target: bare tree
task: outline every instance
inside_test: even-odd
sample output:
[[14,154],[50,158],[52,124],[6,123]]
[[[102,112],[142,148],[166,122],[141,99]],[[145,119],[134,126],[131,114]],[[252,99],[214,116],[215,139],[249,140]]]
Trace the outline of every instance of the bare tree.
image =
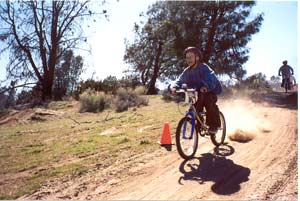
[[[28,1],[6,1],[0,1],[0,39],[7,45],[2,49],[0,49],[0,55],[7,51],[10,53],[9,62],[7,67],[8,77],[17,80],[33,79],[41,84],[42,94],[42,99],[51,99],[56,66],[60,58],[67,49],[74,49],[82,42],[87,40],[83,33],[83,29],[82,25],[85,20],[96,14],[107,15],[105,10],[97,13],[91,10],[89,6],[100,2],[80,1],[36,1],[32,0]],[[104,4],[100,3],[101,7]]]

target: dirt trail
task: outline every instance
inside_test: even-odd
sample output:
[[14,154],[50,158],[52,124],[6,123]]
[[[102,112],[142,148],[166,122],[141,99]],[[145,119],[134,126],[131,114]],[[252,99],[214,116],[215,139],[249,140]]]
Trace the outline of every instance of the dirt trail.
[[20,199],[51,199],[55,198],[72,199],[87,199],[132,200],[143,199],[147,200],[186,199],[217,200],[221,199],[234,200],[246,200],[250,199],[269,200],[297,200],[298,189],[297,182],[298,177],[297,156],[297,135],[298,131],[297,122],[297,110],[287,108],[282,105],[268,104],[264,102],[253,102],[243,99],[227,102],[220,100],[220,107],[224,113],[228,124],[229,134],[234,133],[235,129],[241,129],[254,135],[254,139],[246,143],[240,143],[226,139],[226,144],[218,148],[214,147],[208,138],[200,138],[200,143],[195,159],[188,161],[183,161],[179,156],[174,145],[170,152],[163,148],[157,152],[138,156],[128,162],[120,163],[110,170],[101,169],[92,171],[90,173],[73,178],[67,178],[63,181],[53,181],[48,184],[32,195],[25,196]]

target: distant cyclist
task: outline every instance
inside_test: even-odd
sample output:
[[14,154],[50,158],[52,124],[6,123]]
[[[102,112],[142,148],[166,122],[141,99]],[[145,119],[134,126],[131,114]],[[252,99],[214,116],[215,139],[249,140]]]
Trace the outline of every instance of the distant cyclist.
[[287,80],[288,83],[288,87],[289,86],[288,88],[290,89],[290,81],[289,83],[290,76],[294,74],[293,68],[290,66],[286,64],[288,63],[287,60],[285,60],[281,63],[283,63],[283,66],[280,67],[278,74],[280,76],[282,76],[282,82],[281,87],[284,87],[284,84]]

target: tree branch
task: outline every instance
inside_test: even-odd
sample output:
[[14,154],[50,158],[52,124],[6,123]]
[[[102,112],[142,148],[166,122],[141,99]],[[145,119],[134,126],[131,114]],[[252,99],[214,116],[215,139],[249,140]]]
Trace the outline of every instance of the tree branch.
[[[64,34],[67,29],[74,20],[79,14],[80,12],[88,2],[89,1],[85,1],[77,11],[70,19],[68,22],[66,21],[66,24],[64,28],[63,29],[63,24],[60,28],[59,31],[58,35],[59,33],[59,38],[61,38]],[[74,5],[75,9],[77,6],[78,5]],[[67,18],[65,18],[66,19],[67,21]]]
[[39,80],[42,81],[43,79],[40,74],[36,66],[32,57],[32,55],[29,49],[26,48],[22,43],[17,33],[16,26],[14,19],[14,9],[11,14],[10,6],[10,2],[8,0],[6,3],[8,10],[8,17],[11,23],[13,31],[13,34],[18,44],[23,51],[24,51],[28,58]]
[[33,1],[31,1],[32,10],[34,14],[34,22],[35,32],[39,39],[39,49],[41,58],[44,71],[48,68],[47,65],[46,49],[45,49],[44,45],[43,30],[42,25],[44,20],[43,16],[41,20],[42,21],[39,21],[36,9],[37,9],[35,4],[37,3]]
[[25,87],[26,86],[35,84],[35,85],[38,83],[26,83],[24,84],[19,85],[11,87],[10,87],[2,91],[0,91],[0,94],[4,94],[6,92],[16,88]]

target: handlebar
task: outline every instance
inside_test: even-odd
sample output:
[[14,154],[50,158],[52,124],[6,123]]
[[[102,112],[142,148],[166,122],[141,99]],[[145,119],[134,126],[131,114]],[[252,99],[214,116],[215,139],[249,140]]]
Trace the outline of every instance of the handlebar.
[[192,104],[196,103],[197,99],[198,101],[198,93],[196,89],[192,89],[192,88],[190,89],[181,89],[174,91],[177,93],[184,93],[185,95],[185,103],[194,103]]
[[194,89],[181,89],[174,91],[177,93],[193,92],[196,92],[196,90]]

